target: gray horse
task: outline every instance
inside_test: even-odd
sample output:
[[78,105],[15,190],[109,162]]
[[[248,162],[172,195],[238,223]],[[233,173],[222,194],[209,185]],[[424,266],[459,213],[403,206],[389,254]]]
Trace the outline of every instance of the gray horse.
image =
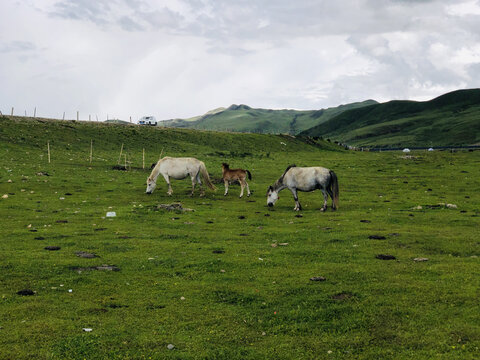
[[332,200],[332,210],[338,209],[339,193],[338,182],[336,174],[331,170],[321,167],[296,167],[296,165],[289,165],[283,174],[273,185],[268,188],[267,195],[267,206],[272,207],[279,198],[278,193],[287,187],[292,193],[295,201],[295,211],[301,211],[301,206],[298,200],[297,191],[309,192],[320,188],[324,197],[324,203],[321,211],[325,211],[327,207],[328,194]]

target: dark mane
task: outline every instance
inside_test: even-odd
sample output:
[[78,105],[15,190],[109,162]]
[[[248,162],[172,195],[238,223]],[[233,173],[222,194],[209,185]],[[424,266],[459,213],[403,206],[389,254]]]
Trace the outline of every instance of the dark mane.
[[294,167],[296,167],[296,165],[294,164],[290,165],[286,168],[286,169],[282,175],[279,179],[278,181],[281,182],[283,182],[283,179],[285,175],[288,171],[289,170]]
[[292,168],[297,166],[294,164],[288,166],[282,175],[273,185],[272,187],[271,185],[267,191],[267,194],[270,189],[276,189],[283,185],[283,181],[285,174]]

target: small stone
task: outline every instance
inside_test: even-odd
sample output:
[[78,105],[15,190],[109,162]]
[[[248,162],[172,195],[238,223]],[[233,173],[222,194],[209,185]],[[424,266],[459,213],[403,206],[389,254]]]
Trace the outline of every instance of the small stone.
[[226,271],[223,269],[220,270],[221,273],[225,273]]
[[420,205],[417,206],[412,208],[412,210],[421,210],[424,208]]
[[186,298],[182,296],[181,298],[180,296],[180,300],[184,301],[185,299]]
[[272,242],[271,247],[276,248],[278,245],[279,244],[273,243]]
[[94,330],[91,328],[83,328],[82,330],[85,332],[91,332]]
[[176,347],[172,344],[168,344],[167,347],[167,349],[172,350]]
[[446,204],[445,206],[450,209],[457,209],[457,205],[453,204]]
[[418,258],[414,258],[413,261],[418,262],[424,262],[429,260],[428,258],[424,258],[420,257]]
[[309,279],[312,281],[326,281],[326,278],[321,276],[317,276],[319,277],[313,277]]
[[106,217],[116,217],[116,212],[111,211],[113,212],[108,212],[106,213]]
[[280,243],[277,245],[282,246],[287,246],[290,244],[288,243]]
[[8,194],[6,194],[2,195],[3,200],[4,199],[7,199],[9,197]]

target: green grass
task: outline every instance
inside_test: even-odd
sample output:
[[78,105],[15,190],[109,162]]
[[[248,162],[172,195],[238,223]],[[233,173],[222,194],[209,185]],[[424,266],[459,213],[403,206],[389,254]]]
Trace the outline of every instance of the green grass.
[[[4,117],[0,119],[0,194],[9,196],[0,200],[0,297],[0,358],[95,359],[325,359],[474,359],[480,356],[479,274],[480,152],[413,152],[410,159],[397,152],[379,153],[335,151],[330,145],[310,146],[294,138],[269,135],[214,133],[186,130],[50,121]],[[166,185],[161,181],[152,196],[145,195],[145,180],[150,171],[141,169],[143,147],[149,165],[157,159],[162,148],[168,156],[194,156],[204,161],[213,178],[220,178],[222,161],[252,171],[252,197],[238,200],[239,186],[231,186],[229,196],[223,197],[223,185],[215,192],[206,190],[206,197],[189,197],[189,181],[173,181],[174,196],[166,196]],[[299,193],[303,217],[295,217],[293,198],[286,190],[272,211],[266,205],[265,191],[292,162],[299,166],[320,165],[335,170],[340,182],[340,210],[321,213],[321,193]],[[133,169],[129,171],[114,171],[122,142]],[[172,213],[157,209],[157,205],[177,201],[196,212]],[[119,266],[120,271],[74,270],[104,264]],[[101,257],[87,260],[75,255],[77,251],[93,252]],[[386,261],[374,259],[377,254],[393,254],[398,260]],[[428,208],[439,203],[457,204],[458,209]],[[32,288],[35,296],[18,296],[16,291]],[[47,163],[46,142],[50,140],[52,163]],[[93,163],[89,163],[90,139],[94,145]],[[309,281],[312,276],[325,276],[325,282]],[[105,218],[106,211],[116,211],[116,218]],[[373,234],[386,236],[385,240],[368,239]],[[48,245],[62,247],[57,251],[43,250]],[[428,257],[428,262],[413,262],[416,257]]]
[[434,146],[471,145],[480,144],[480,123],[478,119],[480,115],[480,89],[472,89],[470,90],[461,90],[449,93],[427,102],[401,101],[394,101],[346,111],[327,121],[303,132],[302,135],[315,136],[320,136],[337,140],[352,145],[371,147],[397,147],[410,146],[427,147]]

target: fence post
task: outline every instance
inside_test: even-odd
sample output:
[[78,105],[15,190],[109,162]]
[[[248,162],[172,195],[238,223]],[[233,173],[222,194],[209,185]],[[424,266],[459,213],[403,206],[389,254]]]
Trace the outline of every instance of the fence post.
[[93,139],[91,139],[90,155],[90,163],[92,162],[93,150]]
[[11,116],[13,116],[14,111],[14,107],[12,107],[11,112]]
[[47,146],[48,156],[48,160],[49,164],[51,162],[50,151],[49,141],[47,141]]
[[79,111],[77,111],[77,121],[79,121]]
[[122,142],[121,149],[119,157],[117,164],[120,164],[121,156],[122,156],[123,148],[124,144]]
[[36,118],[36,106],[34,109],[34,116],[32,117]]
[[63,116],[62,120],[65,120],[65,112],[63,112]]

